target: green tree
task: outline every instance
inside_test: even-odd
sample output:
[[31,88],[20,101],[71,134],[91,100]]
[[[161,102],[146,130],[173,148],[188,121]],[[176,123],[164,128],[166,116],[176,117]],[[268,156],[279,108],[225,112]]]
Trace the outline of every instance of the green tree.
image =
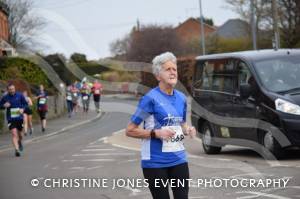
[[[214,26],[214,22],[212,18],[209,18],[203,17],[203,21],[206,25],[207,24],[211,26]],[[200,21],[200,18],[199,17],[196,19]]]
[[77,79],[73,74],[73,73],[69,71],[69,70],[66,66],[66,59],[64,55],[62,54],[58,54],[58,53],[56,54],[52,54],[45,57],[44,58],[46,62],[51,65],[55,72],[57,73],[61,80],[62,80],[66,83],[69,83],[74,81]]
[[74,62],[78,64],[85,63],[87,63],[88,62],[85,54],[77,53],[73,53],[70,57],[70,59]]

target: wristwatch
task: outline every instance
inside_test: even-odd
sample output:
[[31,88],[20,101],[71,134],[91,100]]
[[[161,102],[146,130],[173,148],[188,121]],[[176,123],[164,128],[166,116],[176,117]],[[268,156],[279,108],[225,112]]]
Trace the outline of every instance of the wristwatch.
[[150,133],[150,137],[152,138],[156,138],[156,134],[154,129],[152,129]]

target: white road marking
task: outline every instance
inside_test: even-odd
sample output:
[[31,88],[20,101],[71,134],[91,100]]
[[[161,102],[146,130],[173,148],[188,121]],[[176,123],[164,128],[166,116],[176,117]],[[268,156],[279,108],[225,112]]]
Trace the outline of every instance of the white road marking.
[[271,165],[271,167],[291,167],[291,165],[283,164],[279,164],[281,165]]
[[135,196],[139,194],[139,193],[143,193],[142,192],[141,190],[132,188],[128,186],[124,187],[124,188],[131,191],[132,193],[131,192],[130,196]]
[[105,166],[96,166],[92,167],[72,167],[68,169],[71,170],[69,173],[82,172],[90,171],[91,170],[98,169],[103,167]]
[[228,178],[237,179],[246,179],[246,177],[250,177],[254,178],[257,177],[255,178],[260,178],[262,179],[266,177],[271,177],[275,175],[271,174],[270,174],[258,172],[253,172],[255,173],[246,173],[234,175],[233,175]]
[[108,139],[106,138],[102,141],[104,144],[108,143]]
[[195,155],[188,153],[187,152],[188,156],[188,157],[198,159],[204,159],[204,157],[202,156]]
[[115,144],[111,144],[116,147],[130,150],[138,151],[142,150],[139,148],[129,147]]
[[104,138],[100,138],[96,141],[100,142],[104,142],[103,141],[107,140],[107,137],[102,137]]
[[72,167],[68,169],[72,170],[84,170],[86,168],[84,167]]
[[87,168],[87,170],[92,170],[104,167],[102,166],[97,166],[93,167]]
[[135,155],[135,153],[97,153],[93,154],[75,154],[71,155],[74,157],[83,156],[114,156],[112,155],[122,156]]
[[270,191],[282,189],[289,189],[287,188],[294,189],[300,189],[300,186],[287,186],[285,187],[271,188],[266,189],[263,191]]
[[217,160],[224,161],[231,161],[231,159],[219,158],[217,158]]
[[90,147],[90,145],[94,145],[98,143],[98,141],[95,141],[88,144]]
[[[231,169],[241,171],[247,174],[252,173],[256,173],[260,174],[260,172],[253,166],[240,161],[235,160],[229,161],[231,162],[225,161],[221,164],[217,164],[219,163],[214,159],[205,158],[205,161],[200,161],[190,160],[189,163],[190,165],[213,169]],[[257,177],[264,178],[264,176],[262,175]]]
[[287,197],[286,197],[273,194],[269,194],[260,192],[244,191],[246,192],[235,192],[238,193],[244,193],[253,194],[250,196],[237,197],[237,199],[248,199],[260,197],[262,196],[271,198],[276,199],[291,199]]
[[62,160],[62,162],[74,162],[76,160]]
[[205,187],[200,187],[198,183],[195,179],[192,179],[190,183],[190,187],[192,188],[201,189],[208,189],[204,186]]
[[48,168],[49,166],[49,164],[47,164],[42,168]]
[[100,138],[97,140],[93,142],[89,143],[89,145],[95,145],[95,144],[103,141],[107,139],[107,137],[103,137],[101,138]]
[[129,159],[131,160],[127,160],[118,162],[118,164],[126,163],[138,161],[140,159]]
[[98,151],[116,151],[116,149],[84,149],[80,151],[85,152]]
[[121,130],[113,132],[112,135],[115,135],[123,133],[125,130],[126,129],[121,129]]
[[74,161],[79,162],[112,162],[116,160],[114,159],[91,159],[79,160],[75,160],[69,159],[71,160],[61,160],[64,162],[76,162]]
[[114,159],[87,159],[89,160],[85,160],[83,161],[94,162],[112,162],[116,160]]
[[97,147],[95,148],[102,147],[103,147],[103,145],[89,145],[85,147],[90,148],[94,148]]

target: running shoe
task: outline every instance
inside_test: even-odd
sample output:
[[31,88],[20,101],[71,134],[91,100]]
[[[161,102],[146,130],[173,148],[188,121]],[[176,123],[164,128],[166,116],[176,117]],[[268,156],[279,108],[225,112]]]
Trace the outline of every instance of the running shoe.
[[21,155],[20,151],[19,150],[15,150],[15,155],[16,157],[20,157]]
[[20,152],[21,151],[23,151],[23,146],[22,141],[19,140],[18,143]]

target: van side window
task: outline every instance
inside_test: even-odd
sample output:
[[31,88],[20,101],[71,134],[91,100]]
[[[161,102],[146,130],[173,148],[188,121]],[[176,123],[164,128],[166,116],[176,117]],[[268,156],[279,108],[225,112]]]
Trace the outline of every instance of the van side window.
[[210,90],[212,87],[212,74],[214,70],[214,67],[212,63],[206,61],[204,64],[204,69],[202,74],[203,84],[202,88],[205,89],[206,89]]
[[200,64],[200,62],[197,66],[194,83],[194,88],[199,89],[210,90],[224,92],[234,92],[233,85],[233,80],[236,76],[234,73],[234,63],[232,60],[228,59],[219,59],[217,60],[211,60],[205,61]]
[[193,78],[193,83],[192,87],[195,89],[201,89],[202,87],[203,77],[202,79],[203,68],[204,62],[197,62],[195,66],[195,70]]
[[248,84],[251,77],[252,76],[250,71],[246,64],[243,62],[239,62],[238,66],[239,76],[239,85],[244,84]]
[[216,60],[212,62],[214,69],[213,73],[211,74],[212,76],[212,87],[211,89],[215,91],[226,92],[228,92],[233,93],[234,91],[233,82],[235,77],[234,70],[234,64],[233,60],[229,59],[224,59],[220,60]]

